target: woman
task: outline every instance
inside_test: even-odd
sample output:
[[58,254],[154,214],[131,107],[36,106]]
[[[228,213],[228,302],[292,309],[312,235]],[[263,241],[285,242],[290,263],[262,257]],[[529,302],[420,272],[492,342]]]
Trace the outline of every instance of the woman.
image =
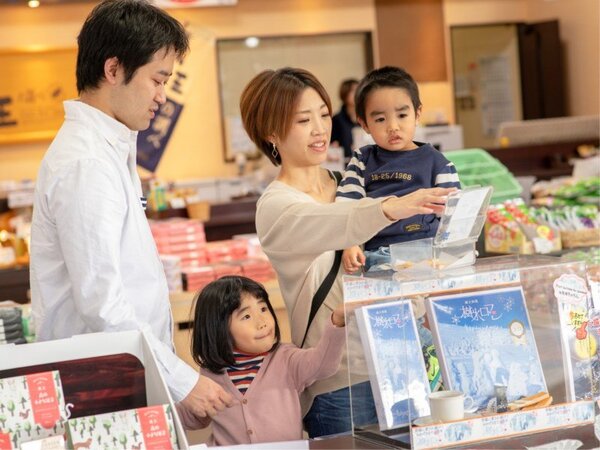
[[342,105],[338,113],[333,116],[332,121],[332,126],[331,143],[335,142],[344,149],[344,157],[347,163],[352,156],[353,144],[353,128],[360,128],[356,117],[354,96],[359,82],[353,78],[343,80],[339,89],[339,97],[342,102]]
[[[330,99],[320,82],[310,73],[302,69],[284,68],[276,71],[266,70],[256,76],[246,87],[241,95],[240,106],[244,127],[252,140],[274,165],[281,166],[278,176],[266,189],[257,204],[256,227],[261,244],[277,273],[280,287],[290,318],[292,340],[297,346],[312,347],[318,342],[326,323],[336,305],[343,301],[341,271],[337,271],[334,282],[306,332],[313,297],[332,268],[336,251],[366,241],[383,228],[400,219],[416,215],[442,211],[446,196],[452,190],[436,188],[419,190],[401,198],[391,197],[375,199],[367,198],[351,202],[334,203],[337,184],[332,174],[319,166],[326,160],[332,125]],[[311,408],[303,420],[310,436],[314,437],[349,431],[351,427],[347,359],[345,354],[337,374],[314,384],[305,391],[303,401],[304,410]],[[376,417],[369,386],[366,382],[352,388],[355,423],[376,423]],[[363,401],[365,406],[356,408]]]

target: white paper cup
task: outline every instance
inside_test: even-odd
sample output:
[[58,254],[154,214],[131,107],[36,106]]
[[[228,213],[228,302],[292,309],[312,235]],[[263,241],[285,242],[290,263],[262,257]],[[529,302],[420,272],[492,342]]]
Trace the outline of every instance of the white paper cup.
[[469,404],[466,409],[471,409],[473,403],[472,398],[464,395],[461,391],[440,391],[429,394],[429,400],[432,420],[444,422],[463,419],[465,410],[465,399]]

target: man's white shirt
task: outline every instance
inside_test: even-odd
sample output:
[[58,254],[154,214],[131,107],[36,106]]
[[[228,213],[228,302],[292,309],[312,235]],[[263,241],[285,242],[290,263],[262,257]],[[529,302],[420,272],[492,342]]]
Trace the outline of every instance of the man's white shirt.
[[149,340],[167,384],[175,400],[182,400],[198,381],[198,373],[174,354],[172,336],[172,320],[166,279],[142,204],[141,184],[135,166],[137,133],[99,110],[79,101],[65,101],[65,121],[42,161],[36,184],[32,225],[30,275],[33,313],[38,341],[60,339],[83,333],[141,329]]

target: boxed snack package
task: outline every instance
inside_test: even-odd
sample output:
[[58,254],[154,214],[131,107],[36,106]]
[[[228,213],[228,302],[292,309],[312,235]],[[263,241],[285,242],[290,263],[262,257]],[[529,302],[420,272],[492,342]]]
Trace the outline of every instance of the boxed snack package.
[[22,443],[64,433],[64,422],[67,416],[59,371],[48,371],[27,375],[0,379],[0,449],[17,449]]
[[573,206],[564,206],[557,208],[551,209],[544,207],[531,209],[532,213],[560,231],[563,248],[572,248],[596,246],[600,245],[600,212],[599,205],[591,205]]
[[487,217],[484,229],[485,237],[485,251],[493,253],[519,253],[523,254],[546,253],[561,250],[562,246],[559,231],[551,226],[539,217],[535,217],[522,200],[511,200],[499,205],[491,205],[487,212]]
[[88,416],[71,419],[67,422],[66,428],[67,432],[67,448],[102,448],[145,449],[167,450],[179,448],[173,420],[171,406],[166,404]]

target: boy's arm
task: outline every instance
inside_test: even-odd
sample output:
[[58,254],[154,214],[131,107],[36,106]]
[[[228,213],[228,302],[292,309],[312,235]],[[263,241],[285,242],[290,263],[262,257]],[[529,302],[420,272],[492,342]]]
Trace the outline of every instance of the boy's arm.
[[365,156],[362,151],[364,149],[358,149],[353,152],[353,155],[346,168],[343,178],[338,187],[336,194],[336,201],[351,200],[356,200],[366,197],[364,178],[365,164]]
[[344,250],[342,257],[342,263],[344,270],[348,273],[353,273],[357,271],[366,263],[365,256],[360,246],[354,246]]
[[460,189],[461,187],[458,175],[456,168],[453,163],[444,158],[442,163],[436,172],[434,184],[435,187],[450,188],[454,187]]

